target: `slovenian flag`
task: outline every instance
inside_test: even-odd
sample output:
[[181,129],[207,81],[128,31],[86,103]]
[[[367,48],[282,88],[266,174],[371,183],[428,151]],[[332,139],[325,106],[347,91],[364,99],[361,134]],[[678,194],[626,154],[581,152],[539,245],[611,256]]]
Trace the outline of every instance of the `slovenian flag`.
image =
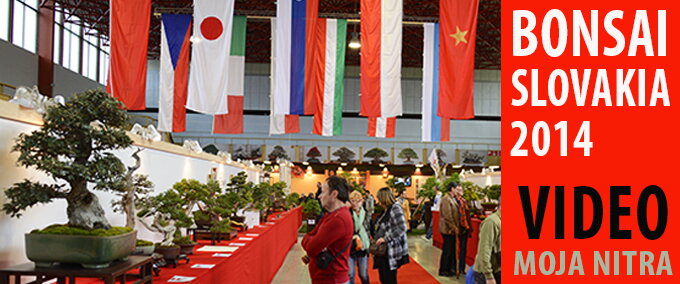
[[228,114],[215,115],[213,122],[213,133],[226,134],[239,134],[243,133],[243,112],[245,65],[245,54],[246,24],[247,20],[246,16],[234,16],[233,20],[231,46],[229,62],[229,73],[227,89],[227,96]]
[[[298,133],[300,132],[299,123],[299,115],[276,114],[274,110],[278,90],[275,88],[270,88],[271,93],[270,96],[270,123],[269,134],[272,135]],[[270,82],[270,86],[275,86],[277,81],[277,73],[275,72],[277,65],[277,50],[272,48],[270,71],[271,71]],[[271,21],[272,29],[271,46],[276,46],[277,39],[276,30],[277,19],[272,17]]]
[[395,138],[396,121],[396,117],[386,118],[379,117],[377,118],[368,118],[368,136],[382,138]]
[[186,108],[202,113],[214,115],[228,113],[227,98],[227,85],[229,74],[231,40],[234,0],[194,0],[193,8],[194,12],[193,41],[191,53],[189,88]]
[[395,117],[402,114],[401,79],[402,33],[403,0],[361,0],[361,53],[360,64],[361,78],[360,82],[361,96],[360,115],[368,117]]
[[337,136],[342,135],[342,119],[344,84],[344,76],[347,24],[347,20],[327,19],[319,19],[317,24],[315,48],[317,49],[316,54],[315,67],[324,72],[318,72],[316,80],[317,84],[316,89],[322,91],[316,92],[317,110],[314,116],[314,120],[313,133],[318,135],[327,136]]
[[443,141],[450,141],[450,120],[447,118],[442,118],[437,115],[438,103],[439,69],[439,24],[433,23],[426,23],[424,26],[424,42],[423,65],[422,114],[422,141],[426,142]]
[[161,43],[159,85],[159,101],[158,130],[166,132],[184,132],[186,128],[186,110],[185,106],[187,98],[189,67],[189,58],[191,27],[192,15],[172,14],[163,14],[161,17]]
[[273,29],[273,34],[277,36],[276,45],[272,45],[272,49],[277,53],[275,74],[278,79],[272,87],[276,90],[273,110],[275,114],[291,114],[295,115],[312,114],[316,111],[315,102],[310,90],[314,83],[310,80],[312,73],[311,67],[314,49],[311,45],[318,16],[318,0],[278,0],[277,4],[276,25]]

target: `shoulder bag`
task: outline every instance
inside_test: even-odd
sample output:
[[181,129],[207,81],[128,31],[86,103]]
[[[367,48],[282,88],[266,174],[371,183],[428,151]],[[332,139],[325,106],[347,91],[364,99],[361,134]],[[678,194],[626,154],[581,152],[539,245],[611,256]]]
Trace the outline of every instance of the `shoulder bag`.
[[327,269],[330,264],[335,258],[340,256],[352,243],[351,239],[350,242],[339,252],[335,255],[331,254],[328,249],[323,250],[319,255],[316,263],[317,267],[323,270]]

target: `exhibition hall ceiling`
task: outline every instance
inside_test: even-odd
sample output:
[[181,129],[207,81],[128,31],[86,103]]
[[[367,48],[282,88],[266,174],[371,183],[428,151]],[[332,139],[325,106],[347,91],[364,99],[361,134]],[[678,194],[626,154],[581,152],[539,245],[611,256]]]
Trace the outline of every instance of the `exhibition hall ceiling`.
[[[269,18],[275,16],[276,10],[275,0],[235,0],[235,14],[249,16],[247,27],[247,43],[246,61],[252,63],[268,63],[270,59],[270,36],[271,32]],[[403,0],[404,4],[403,63],[403,67],[422,67],[423,31],[422,22],[438,22],[439,0]],[[478,18],[478,28],[475,57],[475,69],[500,69],[500,0],[480,0]],[[41,0],[42,7],[54,8],[56,4],[64,9],[66,21],[73,21],[78,18],[83,20],[85,26],[92,29],[91,33],[99,33],[104,37],[108,37],[109,25],[109,0]],[[160,50],[160,20],[158,15],[165,12],[176,13],[191,13],[193,0],[152,0],[152,10],[148,54],[149,58],[158,58]],[[320,16],[331,18],[359,19],[358,0],[320,0]],[[348,49],[346,61],[348,66],[359,66],[359,54],[357,50]],[[358,22],[352,20],[348,29],[348,42],[354,30],[359,30]]]

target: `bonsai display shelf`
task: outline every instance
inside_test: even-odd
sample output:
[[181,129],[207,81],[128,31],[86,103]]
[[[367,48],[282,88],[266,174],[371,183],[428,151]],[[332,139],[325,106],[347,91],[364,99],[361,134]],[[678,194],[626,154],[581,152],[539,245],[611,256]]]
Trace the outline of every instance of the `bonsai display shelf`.
[[229,233],[220,233],[212,232],[208,229],[200,228],[187,228],[187,234],[191,234],[193,241],[204,240],[210,240],[212,245],[218,243],[223,240],[230,240],[236,237],[237,233],[235,230]]
[[[58,284],[66,284],[67,278],[69,284],[76,283],[76,278],[99,278],[103,280],[105,284],[114,284],[118,279],[121,283],[126,283],[127,277],[134,277],[139,279],[132,284],[145,283],[152,283],[152,258],[147,256],[129,256],[127,260],[112,263],[109,267],[100,269],[86,269],[77,264],[65,265],[63,264],[47,268],[35,267],[34,263],[28,263],[0,269],[0,284],[10,284],[10,276],[14,276],[15,283],[21,283],[20,276],[36,276],[37,279],[31,283],[42,283],[56,278]],[[127,274],[127,272],[135,268],[139,268],[139,274]]]

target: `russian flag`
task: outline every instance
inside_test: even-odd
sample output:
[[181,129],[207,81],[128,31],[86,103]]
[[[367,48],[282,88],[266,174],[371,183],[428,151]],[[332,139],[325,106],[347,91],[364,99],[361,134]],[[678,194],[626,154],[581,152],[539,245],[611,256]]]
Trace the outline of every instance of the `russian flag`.
[[450,119],[441,117],[437,115],[438,105],[439,69],[439,24],[433,23],[426,23],[424,26],[424,42],[423,65],[423,82],[422,95],[423,99],[422,108],[422,141],[426,142],[443,141],[450,141]]
[[277,38],[273,47],[277,55],[275,66],[275,75],[277,79],[274,86],[275,94],[273,113],[279,115],[285,114],[294,115],[313,114],[316,110],[316,103],[311,91],[314,84],[312,80],[312,58],[314,58],[313,37],[318,15],[318,0],[278,0],[277,5],[277,19],[274,34]]
[[186,106],[188,86],[190,43],[191,26],[192,16],[183,14],[163,14],[161,20],[161,45],[159,87],[159,103],[158,130],[166,132],[183,132],[186,128]]

